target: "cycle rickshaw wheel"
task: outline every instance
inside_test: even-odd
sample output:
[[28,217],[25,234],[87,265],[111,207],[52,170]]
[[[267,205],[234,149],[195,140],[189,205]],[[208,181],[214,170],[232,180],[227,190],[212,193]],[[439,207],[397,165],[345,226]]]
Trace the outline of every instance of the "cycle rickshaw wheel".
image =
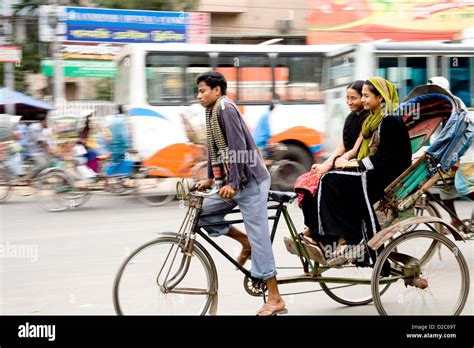
[[[373,299],[370,281],[373,271],[373,267],[357,267],[352,265],[339,268],[331,268],[323,273],[323,277],[332,277],[359,280],[367,280],[367,284],[352,284],[348,281],[343,283],[327,283],[321,282],[320,285],[322,289],[330,298],[339,303],[349,306],[365,305],[371,303]],[[380,290],[382,294],[387,290],[390,284],[385,284]]]
[[[191,257],[186,257],[183,251],[183,242],[177,237],[161,237],[141,246],[129,255],[121,266],[115,278],[113,292],[114,307],[117,314],[122,315],[204,315],[209,311],[217,306],[217,275],[214,264],[208,255],[195,243]],[[190,261],[186,269],[186,259]]]
[[63,211],[70,208],[71,209],[76,208],[86,203],[90,197],[90,193],[85,191],[80,191],[74,188],[72,181],[68,177],[67,175],[61,172],[53,172],[38,176],[34,184],[38,190],[36,196],[36,201],[42,209],[51,212]]
[[11,188],[7,175],[8,175],[6,169],[2,166],[0,166],[0,203],[5,201],[8,198]]
[[[443,235],[432,231],[417,230],[401,235],[387,245],[377,259],[372,278],[372,292],[378,313],[382,315],[459,315],[464,307],[469,293],[469,271],[465,258],[452,241]],[[420,260],[426,253],[423,240],[427,240],[428,244],[437,244],[438,252],[422,262]],[[391,275],[387,277],[381,277],[382,265],[387,259],[391,265]],[[379,293],[380,287],[390,281],[390,286],[384,294]]]

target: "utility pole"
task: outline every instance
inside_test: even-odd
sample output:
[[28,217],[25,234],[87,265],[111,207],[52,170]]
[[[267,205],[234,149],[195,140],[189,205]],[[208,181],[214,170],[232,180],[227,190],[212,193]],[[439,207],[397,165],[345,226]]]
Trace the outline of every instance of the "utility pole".
[[[14,67],[14,63],[10,62],[4,62],[4,69],[5,93],[5,114],[15,115],[16,112],[15,107],[15,101],[14,94],[15,86]],[[13,34],[11,16],[4,15],[4,26],[5,36],[8,44],[12,43],[13,39]]]
[[51,4],[53,5],[53,12],[49,18],[49,24],[54,30],[54,38],[52,46],[54,65],[53,89],[54,101],[56,106],[65,102],[64,93],[64,72],[61,57],[59,51],[59,36],[63,34],[60,31],[62,27],[60,24],[63,20],[60,16],[59,0],[51,0]]

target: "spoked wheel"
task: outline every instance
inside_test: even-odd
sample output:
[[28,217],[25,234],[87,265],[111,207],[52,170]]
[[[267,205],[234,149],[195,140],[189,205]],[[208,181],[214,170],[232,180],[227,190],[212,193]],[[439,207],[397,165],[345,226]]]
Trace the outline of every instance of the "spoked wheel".
[[[15,185],[15,186],[14,190],[16,195],[23,196],[30,196],[36,193],[36,189],[31,185],[28,184],[27,180],[23,180],[20,185]],[[22,165],[23,169],[26,178],[31,178],[32,176],[32,169],[33,165],[29,162],[27,162]]]
[[86,191],[80,191],[73,187],[72,180],[67,177],[67,175],[61,172],[52,172],[40,176],[35,180],[34,185],[37,189],[36,200],[42,209],[51,212],[63,211],[69,208],[73,209],[86,203],[90,197],[90,193]]
[[304,166],[297,162],[288,160],[279,160],[270,167],[270,171],[272,186],[273,190],[289,191],[293,191],[293,184],[297,178],[306,172]]
[[[441,218],[441,215],[436,207],[431,203],[426,203],[428,204],[418,205],[418,204],[413,207],[414,211],[414,215],[417,217],[427,216],[431,216]],[[419,224],[413,224],[400,231],[403,233],[410,232],[416,230],[419,226]],[[442,226],[436,226],[440,233],[441,231]]]
[[[387,245],[380,255],[375,265],[372,280],[372,292],[377,310],[381,315],[458,315],[462,312],[469,293],[469,271],[465,258],[453,242],[441,234],[430,231],[416,231],[403,234]],[[421,263],[420,260],[426,252],[424,245],[433,243],[435,241],[439,246],[439,257],[434,256]],[[382,264],[387,260],[391,263],[391,275],[387,277],[381,277]],[[379,294],[380,289],[387,281],[392,284],[383,295]]]
[[104,189],[106,191],[118,196],[123,196],[131,194],[136,188],[136,180],[131,178],[125,177],[116,177],[114,178],[106,178]]
[[148,168],[138,174],[136,182],[135,191],[141,201],[151,206],[159,206],[167,203],[174,199],[175,195],[175,180],[161,176],[162,169],[158,168]]
[[137,249],[130,255],[126,259],[121,266],[115,278],[113,292],[114,309],[118,315],[205,315],[210,309],[215,312],[217,304],[217,275],[213,261],[207,253],[199,248],[196,241],[191,255],[184,255],[183,250],[183,243],[176,237],[162,237],[145,244]]
[[[419,254],[421,264],[433,256],[437,249],[438,244],[438,240],[423,239],[425,240],[420,241],[419,249],[420,253],[424,247],[425,251],[423,255]],[[431,216],[441,218],[441,216],[437,208],[431,203],[423,207],[421,206],[415,206],[415,216],[418,217]],[[426,227],[428,225],[422,224],[415,224],[410,225],[399,231],[402,234],[414,231],[415,230],[422,226]],[[441,224],[435,223],[437,224],[429,224],[439,233],[444,235],[445,228]],[[398,247],[396,251],[402,253],[406,253],[403,249],[404,245]],[[398,232],[392,239],[392,240],[399,236]]]
[[[346,267],[329,269],[323,273],[323,277],[345,278],[344,282],[336,283],[338,282],[319,283],[322,289],[330,298],[339,303],[350,306],[364,305],[373,301],[370,283],[373,271],[373,267],[358,267],[351,265]],[[385,292],[390,285],[389,283],[381,287],[381,293]],[[356,281],[367,281],[364,284],[356,283]],[[350,280],[354,280],[351,284]]]
[[8,197],[11,190],[11,188],[7,172],[5,168],[6,167],[0,166],[0,203],[2,203],[7,200]]

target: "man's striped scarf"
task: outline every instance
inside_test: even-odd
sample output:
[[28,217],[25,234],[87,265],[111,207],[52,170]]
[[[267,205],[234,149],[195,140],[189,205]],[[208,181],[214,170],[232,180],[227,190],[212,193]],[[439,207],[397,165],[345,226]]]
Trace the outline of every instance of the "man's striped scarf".
[[217,180],[224,180],[229,173],[228,152],[228,148],[226,140],[223,134],[218,121],[218,112],[225,109],[225,96],[221,96],[216,102],[212,108],[206,108],[206,121],[207,141],[208,149],[210,156],[214,178]]

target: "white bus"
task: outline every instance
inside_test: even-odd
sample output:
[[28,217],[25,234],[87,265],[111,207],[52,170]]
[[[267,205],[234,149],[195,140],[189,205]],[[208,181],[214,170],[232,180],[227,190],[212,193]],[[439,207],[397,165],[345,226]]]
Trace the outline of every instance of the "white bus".
[[468,108],[474,108],[474,45],[436,42],[412,42],[406,43],[380,42],[348,45],[327,53],[324,62],[323,77],[327,111],[324,146],[327,151],[333,150],[341,138],[343,121],[348,112],[345,102],[345,88],[351,82],[358,79],[365,80],[369,77],[376,76],[388,79],[396,85],[401,102],[413,87],[427,83],[428,79],[434,76],[444,76],[449,80],[452,93],[462,99]]
[[133,130],[133,145],[146,165],[164,167],[174,176],[184,176],[189,162],[198,155],[196,147],[190,144],[183,124],[182,115],[194,114],[195,126],[202,129],[205,123],[204,108],[196,106],[197,88],[195,81],[198,74],[206,71],[215,70],[224,74],[228,83],[227,95],[237,103],[250,129],[254,129],[259,119],[269,108],[270,103],[275,102],[276,106],[270,117],[271,143],[284,143],[286,150],[283,157],[300,162],[307,168],[322,154],[323,135],[325,124],[325,96],[322,89],[324,54],[343,46],[339,45],[315,46],[249,45],[200,45],[178,44],[137,44],[124,47],[117,59],[118,69],[115,88],[115,102],[127,106]]
[[271,143],[286,143],[285,157],[300,162],[307,168],[316,160],[332,151],[341,139],[343,121],[349,111],[345,102],[345,90],[347,85],[354,80],[377,76],[384,77],[396,84],[401,101],[413,87],[426,83],[431,76],[443,75],[451,82],[451,91],[463,100],[468,107],[474,106],[474,45],[433,42],[418,42],[402,43],[376,42],[367,44],[332,45],[218,45],[160,44],[139,44],[126,46],[117,58],[118,68],[115,90],[115,103],[127,105],[133,126],[133,142],[146,166],[157,166],[165,168],[174,176],[185,176],[189,163],[199,155],[199,151],[188,140],[181,115],[194,115],[192,121],[197,128],[204,129],[204,110],[196,104],[197,89],[195,79],[199,73],[211,70],[221,71],[228,81],[228,94],[239,106],[250,129],[254,129],[259,119],[267,110],[271,101],[277,104],[270,117]]

